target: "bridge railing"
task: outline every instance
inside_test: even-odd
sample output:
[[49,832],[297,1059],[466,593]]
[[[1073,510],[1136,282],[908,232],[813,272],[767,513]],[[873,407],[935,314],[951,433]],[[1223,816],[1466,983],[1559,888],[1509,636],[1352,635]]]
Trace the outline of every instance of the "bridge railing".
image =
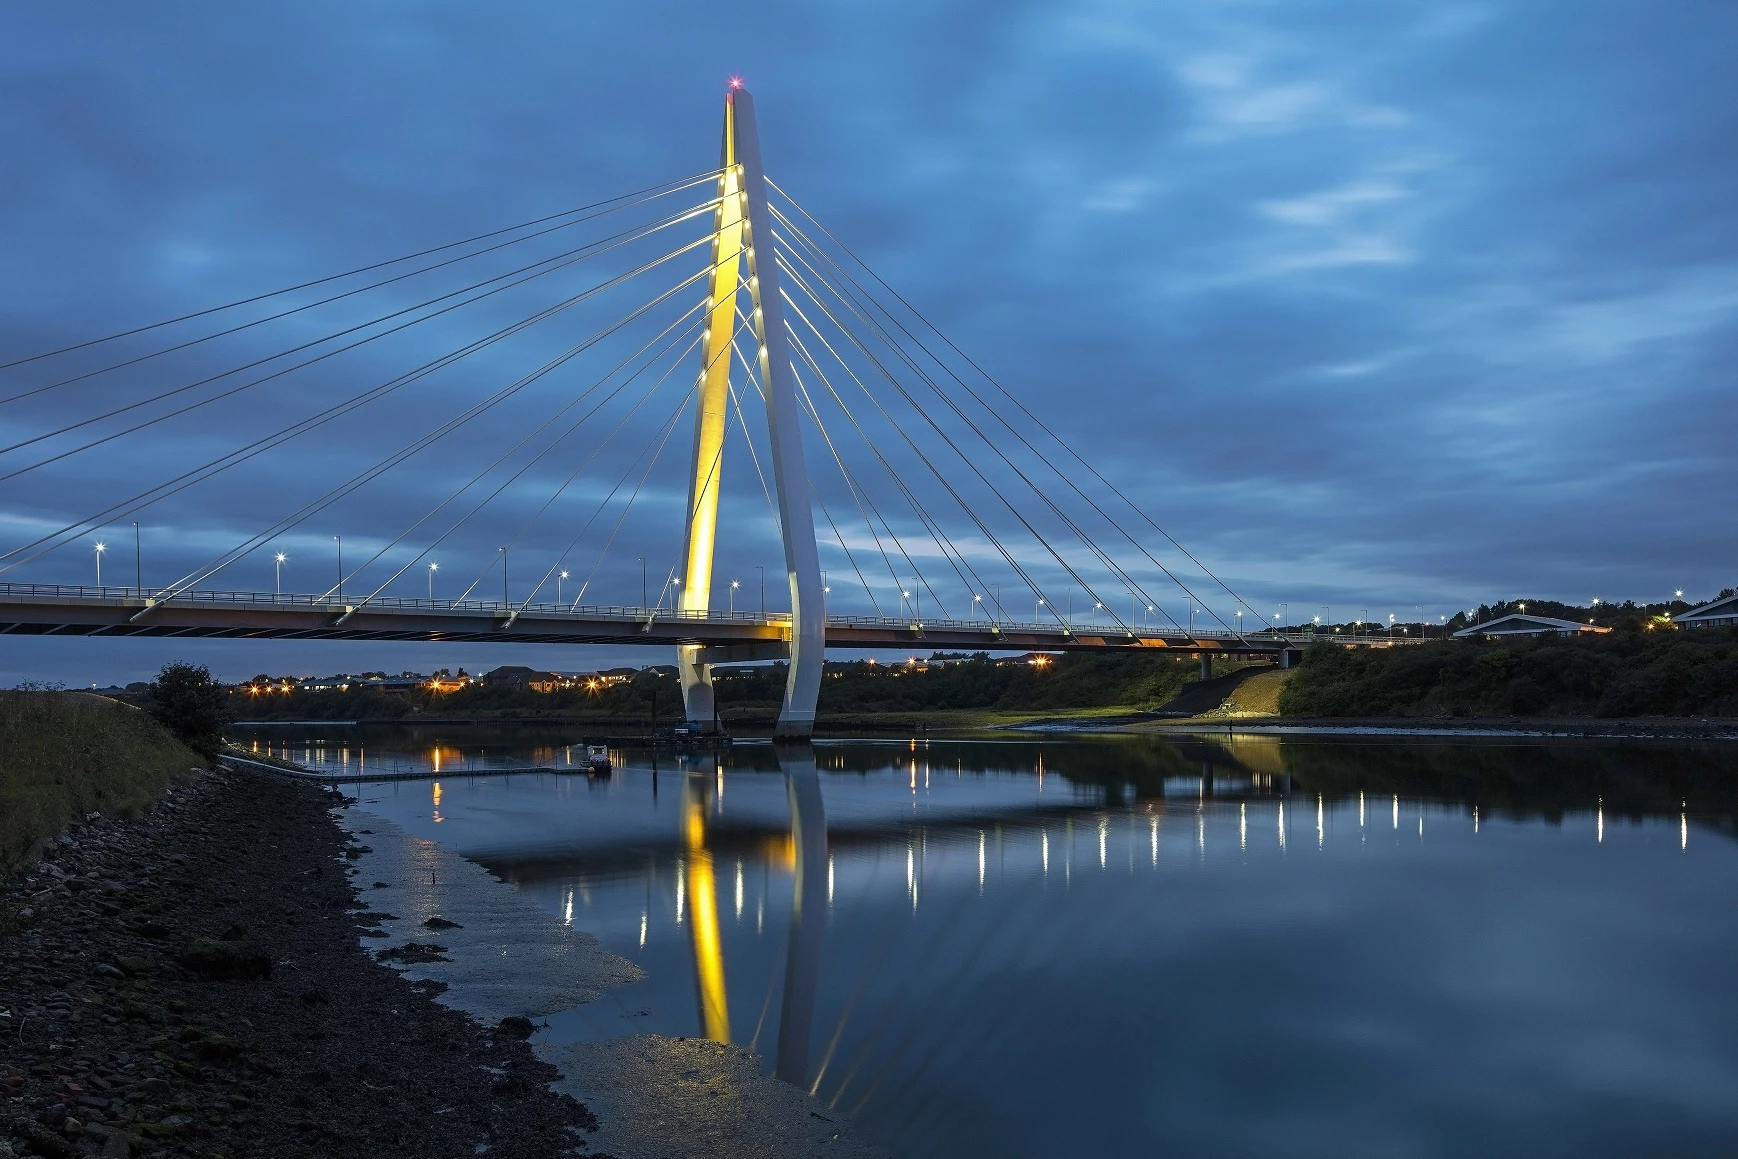
[[[353,608],[415,612],[502,616],[510,615],[615,621],[637,624],[687,622],[788,627],[790,613],[718,610],[697,611],[659,607],[542,602],[532,603],[397,596],[379,596],[353,603],[335,593],[276,593],[212,590],[184,590],[114,585],[78,585],[0,582],[0,598],[78,601],[136,608],[151,600],[167,604],[342,613]],[[1241,640],[1301,646],[1318,638],[1346,644],[1388,640],[1383,636],[1353,639],[1265,629],[1244,633],[1215,629],[1183,629],[1175,626],[1128,629],[1112,624],[944,619],[904,616],[828,615],[829,626],[919,632],[981,633],[990,636],[1012,633],[1052,637],[1058,642],[1081,635],[1162,639],[1175,642]],[[1392,643],[1419,643],[1401,637]]]

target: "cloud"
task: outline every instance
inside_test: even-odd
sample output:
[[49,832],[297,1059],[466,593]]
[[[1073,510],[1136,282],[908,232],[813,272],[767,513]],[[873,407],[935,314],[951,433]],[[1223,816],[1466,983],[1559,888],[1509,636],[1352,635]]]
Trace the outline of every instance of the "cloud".
[[[0,362],[585,203],[714,164],[724,76],[749,76],[773,175],[967,351],[1251,601],[1460,605],[1519,592],[1578,595],[1594,575],[1603,593],[1730,585],[1737,516],[1682,501],[1738,488],[1729,369],[1738,353],[1738,169],[1728,164],[1738,8],[1700,0],[1661,15],[1615,5],[1375,5],[1349,0],[897,4],[876,9],[772,3],[751,31],[726,10],[675,1],[595,11],[511,1],[491,8],[104,8],[104,36],[64,6],[21,7],[0,38],[0,123]],[[564,315],[143,513],[149,571],[178,576],[552,357],[631,305],[626,296]],[[546,302],[554,277],[212,406],[0,487],[1,551],[520,318]],[[327,542],[384,543],[608,369],[603,350],[518,395],[285,535],[299,574],[324,573]],[[374,317],[340,304],[182,355],[0,409],[0,428],[28,434]],[[887,427],[832,430],[927,575],[965,589],[863,443],[872,440],[986,571],[997,554]],[[679,550],[684,424],[598,568],[597,590],[635,599],[641,556],[661,575]],[[561,449],[441,544],[442,576],[469,583],[583,455]],[[556,560],[615,481],[641,478],[644,432],[633,426],[513,549],[528,578]],[[719,576],[751,575],[781,558],[757,479],[732,443]],[[817,447],[810,466],[854,553],[874,550],[855,503]],[[0,579],[83,577],[82,542]],[[453,288],[430,279],[387,290],[381,313]],[[1049,586],[1060,569],[1009,530],[1010,551]],[[106,680],[102,656],[147,656],[90,645],[64,671]],[[0,373],[0,398],[53,378],[35,363]],[[236,587],[271,582],[257,552],[221,574]],[[675,410],[686,370],[640,413],[659,423]],[[822,529],[832,575],[850,567]],[[588,569],[604,542],[582,542]]]

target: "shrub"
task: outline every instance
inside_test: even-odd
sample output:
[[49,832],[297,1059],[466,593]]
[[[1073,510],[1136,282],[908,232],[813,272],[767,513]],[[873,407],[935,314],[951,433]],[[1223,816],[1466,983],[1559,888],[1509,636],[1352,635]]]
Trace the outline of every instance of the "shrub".
[[146,706],[151,715],[188,746],[208,758],[215,756],[222,748],[224,726],[228,723],[230,699],[226,690],[213,681],[207,667],[173,662],[161,669],[146,695]]

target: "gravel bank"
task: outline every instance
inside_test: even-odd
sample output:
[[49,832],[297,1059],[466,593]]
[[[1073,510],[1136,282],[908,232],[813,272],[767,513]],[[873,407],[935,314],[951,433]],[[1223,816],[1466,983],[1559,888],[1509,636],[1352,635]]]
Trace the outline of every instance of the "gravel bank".
[[442,983],[412,980],[376,963],[357,940],[379,917],[361,911],[344,869],[357,851],[331,818],[338,798],[314,786],[260,773],[206,773],[133,822],[94,818],[68,835],[35,873],[9,887],[0,906],[0,1159],[15,1155],[375,1157],[548,1156],[597,1153],[586,1144],[596,1122],[584,1105],[549,1088],[557,1069],[535,1057],[525,1038],[529,1023],[492,1030],[433,1000]]

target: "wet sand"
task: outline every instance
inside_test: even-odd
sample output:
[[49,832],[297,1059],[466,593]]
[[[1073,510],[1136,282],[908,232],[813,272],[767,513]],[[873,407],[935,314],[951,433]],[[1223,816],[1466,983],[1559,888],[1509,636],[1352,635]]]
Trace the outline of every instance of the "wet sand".
[[201,775],[134,821],[95,818],[69,833],[36,871],[6,888],[0,912],[0,1159],[14,1155],[388,1157],[616,1155],[617,1159],[875,1154],[804,1094],[761,1073],[760,1059],[727,1044],[649,1036],[548,1048],[535,1021],[640,977],[640,970],[475,866],[306,780],[240,768]]

